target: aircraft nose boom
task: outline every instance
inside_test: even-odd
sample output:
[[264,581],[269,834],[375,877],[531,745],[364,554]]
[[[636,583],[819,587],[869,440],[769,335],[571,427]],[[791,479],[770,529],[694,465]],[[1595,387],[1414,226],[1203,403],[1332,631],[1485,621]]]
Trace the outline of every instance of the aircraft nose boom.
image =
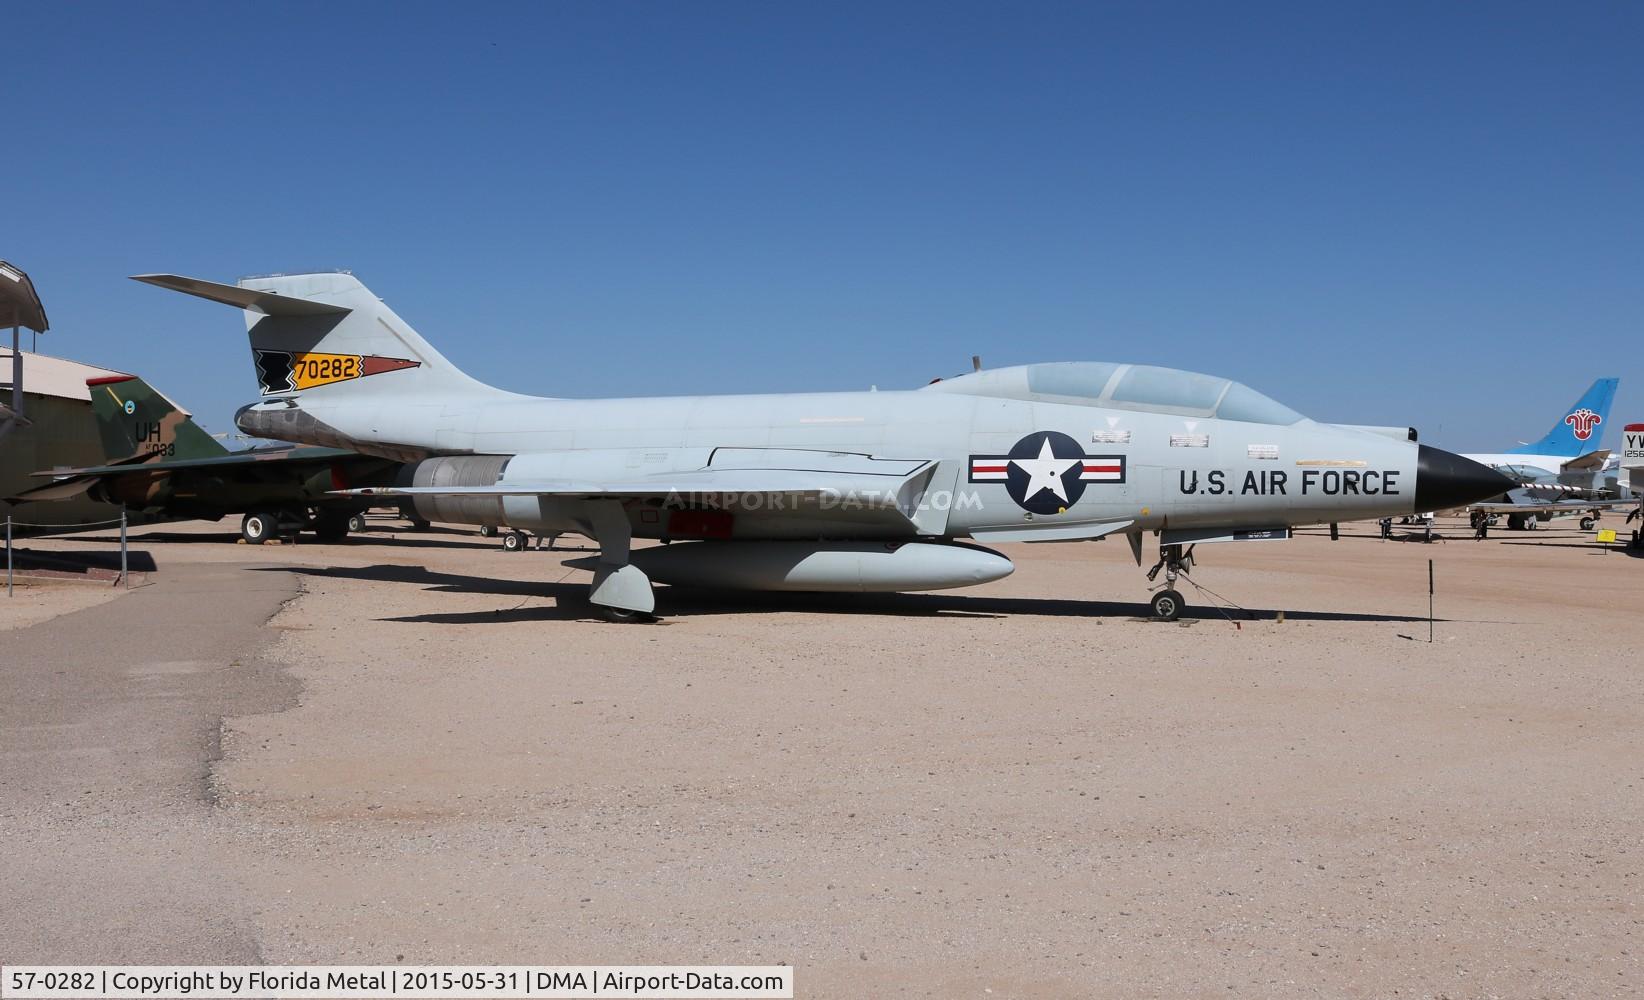
[[1414,506],[1414,512],[1437,511],[1483,501],[1504,493],[1515,486],[1512,480],[1485,465],[1459,455],[1425,445],[1419,445]]

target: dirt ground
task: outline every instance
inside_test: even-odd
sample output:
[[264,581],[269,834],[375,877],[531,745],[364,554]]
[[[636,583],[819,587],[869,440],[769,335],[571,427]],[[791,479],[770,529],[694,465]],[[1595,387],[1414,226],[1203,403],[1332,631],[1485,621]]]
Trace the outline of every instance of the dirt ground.
[[[1190,616],[1175,624],[1145,620],[1145,580],[1122,542],[1005,546],[1016,574],[976,590],[913,596],[708,596],[659,591],[660,623],[622,626],[594,620],[582,598],[588,576],[558,564],[583,553],[516,552],[465,532],[371,533],[353,544],[246,547],[210,525],[138,533],[158,567],[153,584],[90,607],[74,588],[33,589],[22,613],[0,602],[0,840],[0,962],[243,960],[283,963],[793,964],[798,996],[1037,996],[1606,997],[1644,992],[1644,560],[1597,546],[1571,523],[1479,541],[1448,520],[1434,545],[1379,541],[1372,525],[1344,525],[1344,538],[1199,547],[1195,581],[1250,610],[1220,609],[1189,585]],[[1428,643],[1428,559],[1437,579],[1433,641]],[[108,544],[92,536],[30,544],[65,549]],[[76,687],[71,672],[105,670],[108,676]]]

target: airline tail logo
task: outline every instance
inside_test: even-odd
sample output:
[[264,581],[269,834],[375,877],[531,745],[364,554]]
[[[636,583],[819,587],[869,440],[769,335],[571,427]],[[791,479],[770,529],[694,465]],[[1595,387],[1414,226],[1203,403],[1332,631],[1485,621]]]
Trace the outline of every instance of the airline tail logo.
[[264,394],[291,392],[398,370],[420,366],[420,361],[374,356],[272,351],[257,349],[254,354],[259,383]]
[[1591,409],[1581,408],[1567,415],[1563,422],[1572,427],[1574,435],[1578,441],[1586,441],[1591,437],[1595,426],[1603,423],[1603,417]]

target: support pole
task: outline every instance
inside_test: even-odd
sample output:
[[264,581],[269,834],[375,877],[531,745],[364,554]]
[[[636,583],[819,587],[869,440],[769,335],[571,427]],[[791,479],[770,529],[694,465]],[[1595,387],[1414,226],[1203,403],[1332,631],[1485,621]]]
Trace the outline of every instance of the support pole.
[[122,504],[120,522],[120,580],[123,587],[129,590],[127,543],[127,514],[125,508]]
[[12,523],[12,517],[8,515],[6,521],[6,547],[7,569],[7,591],[8,597],[13,596],[13,564],[12,541],[13,530]]
[[1434,599],[1434,573],[1433,560],[1429,558],[1429,643],[1433,643]]
[[12,410],[15,417],[20,419],[24,416],[23,395],[23,361],[20,349],[20,326],[14,323],[12,330],[12,360],[13,364],[12,389]]

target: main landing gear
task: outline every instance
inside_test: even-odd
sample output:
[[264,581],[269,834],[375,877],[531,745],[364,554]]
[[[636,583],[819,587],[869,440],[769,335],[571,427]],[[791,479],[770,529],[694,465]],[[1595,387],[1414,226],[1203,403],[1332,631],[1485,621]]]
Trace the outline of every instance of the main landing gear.
[[340,510],[322,507],[317,509],[293,508],[274,508],[249,511],[243,516],[240,529],[243,540],[248,544],[261,545],[274,540],[294,540],[302,531],[312,531],[321,543],[335,544],[345,541],[348,535],[365,530],[366,524],[363,512]]
[[608,621],[625,623],[654,621],[655,602],[651,582],[643,572],[629,562],[631,529],[625,509],[620,501],[612,499],[587,500],[588,532],[601,547],[588,599],[598,615]]
[[1160,545],[1160,558],[1147,574],[1147,578],[1151,583],[1163,569],[1165,573],[1164,589],[1155,591],[1151,600],[1152,615],[1159,620],[1175,621],[1186,607],[1185,599],[1175,587],[1178,576],[1188,574],[1193,564],[1193,547],[1179,544]]

